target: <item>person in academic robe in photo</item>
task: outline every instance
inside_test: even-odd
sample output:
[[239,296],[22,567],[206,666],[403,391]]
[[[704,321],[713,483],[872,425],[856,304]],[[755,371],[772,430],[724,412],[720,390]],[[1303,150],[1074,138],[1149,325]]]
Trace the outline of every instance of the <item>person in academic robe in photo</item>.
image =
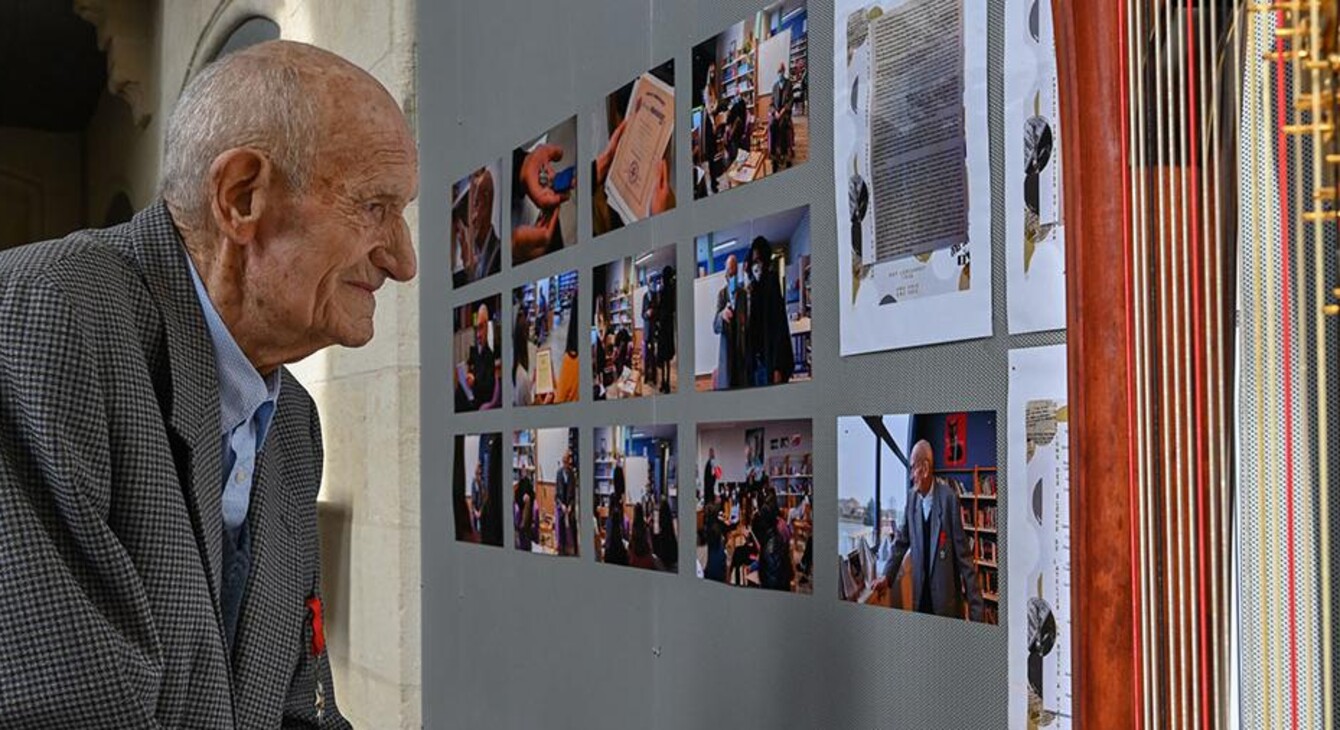
[[795,366],[790,326],[784,298],[777,274],[772,268],[772,250],[766,238],[759,236],[752,241],[748,261],[748,310],[746,347],[750,385],[757,386],[789,382]]
[[658,292],[659,305],[657,309],[656,344],[656,359],[659,372],[657,379],[661,393],[671,393],[671,380],[672,362],[676,356],[677,344],[675,327],[676,319],[675,313],[676,301],[676,272],[672,266],[666,265],[662,271]]
[[[892,588],[904,569],[912,572],[912,611],[962,619],[966,603],[970,621],[983,622],[984,605],[977,581],[977,574],[963,525],[956,489],[946,481],[935,477],[933,471],[933,451],[928,441],[920,440],[914,446],[911,453],[911,486],[909,490],[902,521],[898,527],[885,577]],[[903,567],[904,557],[910,554],[910,558]]]

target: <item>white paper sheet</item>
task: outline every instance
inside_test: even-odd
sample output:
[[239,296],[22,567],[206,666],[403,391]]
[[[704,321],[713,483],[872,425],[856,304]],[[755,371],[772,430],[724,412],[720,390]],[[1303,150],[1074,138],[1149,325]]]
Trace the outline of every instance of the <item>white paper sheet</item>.
[[[841,355],[848,355],[988,336],[992,333],[990,164],[987,114],[986,5],[958,2],[946,8],[942,0],[890,0],[880,3],[838,0],[835,15],[834,173],[838,226]],[[931,221],[961,217],[966,199],[967,236],[942,235],[946,229],[961,231],[962,227],[936,225],[935,249],[926,254],[880,259],[877,252],[920,247],[914,242],[893,246],[875,236],[877,213],[884,205],[885,218],[913,202],[886,183],[883,197],[876,191],[875,173],[891,164],[910,164],[892,153],[872,157],[872,126],[893,122],[885,115],[872,117],[872,70],[898,50],[891,45],[922,45],[924,18],[934,16],[937,25],[950,25],[926,47],[958,56],[963,81],[950,86],[962,89],[963,145],[963,164],[944,178],[967,182],[965,186],[935,197],[947,206],[938,214],[917,203],[909,214]],[[935,93],[944,87],[943,75],[934,88],[893,90],[905,100],[922,95],[932,126],[947,119]],[[880,83],[902,83],[917,75],[900,76],[885,63]],[[868,21],[874,10],[880,33],[873,33]],[[894,99],[893,106],[906,109],[906,101]],[[945,165],[945,154],[934,162]]]
[[1007,303],[1009,332],[1017,333],[1065,328],[1065,232],[1062,198],[1062,152],[1055,50],[1051,6],[1047,0],[1009,0],[1006,7],[1005,90]]
[[[1065,345],[1010,351],[1008,425],[1008,563],[1011,579],[1008,583],[1009,615],[1009,727],[1013,730],[1031,730],[1045,726],[1050,730],[1066,730],[1072,727],[1073,697],[1072,660],[1075,643],[1071,628],[1069,430]],[[1036,616],[1048,610],[1055,623],[1054,642],[1034,670],[1041,698],[1030,711],[1030,695],[1035,694],[1030,677],[1030,614]],[[1053,718],[1045,724],[1039,715]]]

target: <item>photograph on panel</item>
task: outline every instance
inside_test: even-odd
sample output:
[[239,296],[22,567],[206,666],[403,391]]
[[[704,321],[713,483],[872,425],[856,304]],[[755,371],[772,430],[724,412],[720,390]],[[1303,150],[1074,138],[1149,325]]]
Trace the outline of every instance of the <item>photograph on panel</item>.
[[1000,598],[998,547],[998,515],[996,413],[991,411],[910,415],[850,416],[838,418],[838,533],[839,597],[845,601],[994,624],[998,623]]
[[455,411],[459,413],[496,409],[502,405],[500,305],[502,296],[495,295],[453,309],[453,340],[455,391]]
[[592,163],[591,199],[593,236],[597,236],[675,208],[675,176],[674,134],[675,116],[674,61],[670,60],[643,74],[608,95],[592,119],[592,149],[599,150]]
[[570,270],[514,289],[512,298],[513,400],[515,406],[543,405],[573,402],[579,399],[579,327],[576,314],[578,283],[578,270]]
[[476,169],[452,185],[451,242],[452,278],[454,288],[464,286],[499,272],[501,264],[501,202],[498,198],[501,162],[497,161]]
[[707,423],[697,426],[698,499],[696,556],[699,577],[736,586],[760,588],[808,594],[813,592],[813,467],[812,424],[810,420],[770,420],[766,421]]
[[678,531],[677,428],[673,423],[649,426],[611,426],[594,428],[594,528],[595,554],[598,562],[668,572],[678,572]]
[[809,207],[803,206],[695,237],[696,275],[694,282],[694,377],[696,391],[725,390],[806,381],[812,378],[811,317],[811,248]]
[[833,140],[838,243],[840,352],[842,356],[990,336],[992,323],[991,176],[987,94],[986,4],[953,0],[838,0],[835,12]]
[[631,258],[626,257],[595,268],[593,274],[592,324],[591,337],[594,400],[608,400],[674,393],[678,386],[677,294],[676,252],[673,243]]
[[478,434],[457,434],[454,439],[453,499],[457,541],[502,547],[503,543],[503,457],[501,432]]
[[519,430],[514,432],[513,449],[513,517],[515,546],[517,550],[549,555],[575,556],[579,554],[577,532],[580,517],[579,482],[579,446],[577,428],[556,428]]
[[576,118],[572,117],[518,148],[513,152],[511,264],[516,266],[577,243],[577,216],[575,198],[577,179],[577,143]]
[[763,178],[806,162],[809,157],[808,74],[808,23],[806,1],[787,0],[772,4],[693,48],[691,129],[694,199],[698,199]]

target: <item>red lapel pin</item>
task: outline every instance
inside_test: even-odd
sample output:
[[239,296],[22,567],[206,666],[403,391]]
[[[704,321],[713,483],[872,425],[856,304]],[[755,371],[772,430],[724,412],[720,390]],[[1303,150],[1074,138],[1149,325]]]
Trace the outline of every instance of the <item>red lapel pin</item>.
[[312,630],[311,650],[314,657],[323,655],[325,648],[325,640],[324,636],[322,603],[320,597],[314,594],[307,599],[306,604],[309,610]]

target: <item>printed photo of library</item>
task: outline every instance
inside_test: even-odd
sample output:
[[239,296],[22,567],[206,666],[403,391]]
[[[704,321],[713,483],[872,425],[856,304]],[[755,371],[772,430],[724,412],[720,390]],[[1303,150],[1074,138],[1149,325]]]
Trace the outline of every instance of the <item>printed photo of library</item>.
[[694,167],[694,198],[698,199],[760,179],[805,162],[809,156],[808,75],[808,18],[805,0],[788,0],[771,5],[692,48],[692,152]]
[[512,338],[513,354],[513,405],[520,406],[553,404],[577,401],[579,396],[579,371],[577,305],[578,272],[573,270],[536,281],[513,290],[512,302],[513,316]]
[[839,596],[845,601],[997,624],[1001,590],[999,573],[996,414],[990,411],[916,415],[852,416],[838,418],[838,532]]
[[593,319],[591,336],[594,400],[608,400],[675,392],[678,386],[677,285],[674,245],[668,245],[635,257],[626,257],[594,269]]
[[502,486],[503,468],[502,433],[486,433],[482,434],[457,434],[454,439],[453,500],[457,541],[502,547],[503,542],[503,525],[504,511]]
[[696,391],[725,390],[805,381],[812,378],[811,325],[811,266],[810,207],[803,206],[695,237],[696,275],[694,282],[694,370]]
[[539,554],[573,556],[579,555],[577,536],[580,509],[579,490],[579,438],[577,428],[547,428],[515,431],[513,443],[513,506],[514,540],[516,549]]
[[669,572],[678,572],[678,528],[677,427],[672,424],[649,426],[611,426],[594,428],[594,525],[595,553],[598,562]]
[[696,555],[698,575],[708,580],[741,586],[808,594],[813,592],[813,495],[812,423],[809,419],[699,424],[697,431],[698,494]]

